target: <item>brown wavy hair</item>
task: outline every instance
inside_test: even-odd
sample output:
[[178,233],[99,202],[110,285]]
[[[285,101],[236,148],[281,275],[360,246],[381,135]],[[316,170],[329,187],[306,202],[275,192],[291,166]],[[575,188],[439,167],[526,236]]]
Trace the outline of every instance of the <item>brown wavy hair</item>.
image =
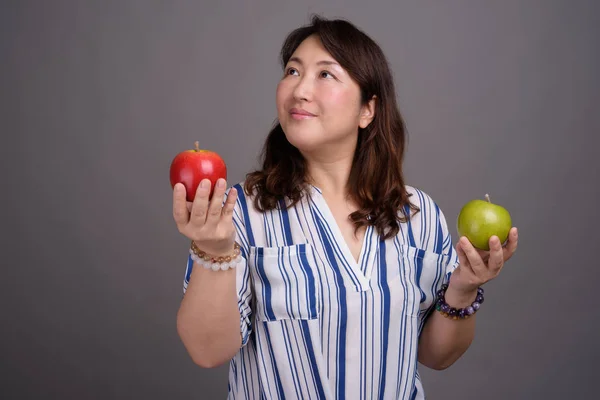
[[[314,14],[310,24],[296,29],[287,36],[281,49],[280,58],[283,69],[298,46],[311,35],[318,35],[324,47],[358,84],[361,91],[361,100],[363,105],[376,96],[374,120],[365,128],[359,128],[358,139],[347,187],[349,196],[360,208],[349,216],[357,229],[370,224],[375,226],[379,234],[384,238],[394,237],[399,231],[398,222],[406,222],[410,217],[410,210],[419,211],[408,199],[409,195],[405,189],[402,166],[407,135],[404,122],[397,105],[395,87],[388,63],[381,49],[373,40],[347,20],[329,20]],[[289,143],[277,119],[266,139],[261,155],[262,169],[247,174],[243,189],[247,195],[256,194],[253,205],[260,211],[275,209],[283,198],[289,199],[288,206],[296,204],[308,190],[306,162],[299,150]]]

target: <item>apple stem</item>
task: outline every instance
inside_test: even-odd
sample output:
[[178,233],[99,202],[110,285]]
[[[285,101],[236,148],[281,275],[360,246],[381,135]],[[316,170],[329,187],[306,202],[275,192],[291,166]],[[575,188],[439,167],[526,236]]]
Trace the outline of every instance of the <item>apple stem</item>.
[[200,151],[199,145],[199,141],[195,141],[195,149],[196,151]]
[[491,200],[489,194],[486,194],[485,197],[487,201],[487,202],[491,203]]

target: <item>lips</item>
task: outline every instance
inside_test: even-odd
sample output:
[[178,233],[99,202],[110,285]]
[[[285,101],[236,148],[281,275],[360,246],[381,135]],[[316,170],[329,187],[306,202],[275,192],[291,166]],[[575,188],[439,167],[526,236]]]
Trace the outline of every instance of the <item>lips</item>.
[[316,115],[307,111],[303,109],[296,108],[292,108],[289,113],[293,116],[306,117],[315,117]]

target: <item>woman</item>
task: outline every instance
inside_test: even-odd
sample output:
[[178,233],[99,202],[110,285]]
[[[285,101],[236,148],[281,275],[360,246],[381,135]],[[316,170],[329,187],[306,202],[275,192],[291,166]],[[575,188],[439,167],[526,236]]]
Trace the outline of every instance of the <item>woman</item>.
[[425,398],[416,363],[435,369],[446,369],[465,352],[474,337],[475,314],[484,297],[480,286],[497,276],[503,265],[517,248],[517,231],[514,227],[504,248],[497,237],[490,238],[490,252],[478,251],[463,237],[454,249],[444,214],[424,192],[405,184],[401,173],[406,131],[395,100],[395,89],[387,62],[379,46],[349,22],[313,17],[312,24],[291,32],[280,51],[284,70],[276,95],[278,121],[265,142],[263,168],[248,175],[246,181],[227,190],[221,179],[209,201],[210,182],[200,185],[192,204],[186,204],[183,185],[174,187],[174,218],[181,233],[193,241],[184,282],[184,295],[177,319],[178,333],[192,358],[201,367],[213,367],[229,361],[229,397],[238,399],[321,398],[375,398],[404,399]]

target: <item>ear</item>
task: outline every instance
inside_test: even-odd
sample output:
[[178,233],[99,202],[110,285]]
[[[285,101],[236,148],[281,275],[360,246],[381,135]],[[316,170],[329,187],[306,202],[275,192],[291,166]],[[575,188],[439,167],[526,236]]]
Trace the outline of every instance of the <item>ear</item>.
[[376,96],[373,96],[366,104],[362,106],[360,116],[359,123],[359,127],[363,129],[367,127],[371,123],[374,118],[375,114],[375,109],[377,98]]

